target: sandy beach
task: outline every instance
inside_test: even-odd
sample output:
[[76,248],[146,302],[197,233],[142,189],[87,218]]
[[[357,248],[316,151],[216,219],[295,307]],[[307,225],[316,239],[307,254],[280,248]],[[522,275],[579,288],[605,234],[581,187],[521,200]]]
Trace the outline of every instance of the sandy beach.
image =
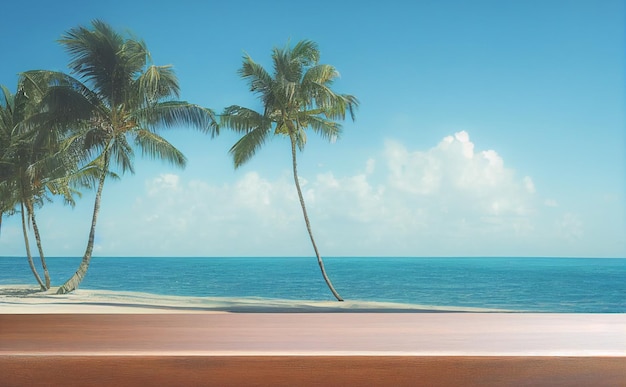
[[71,313],[110,313],[114,314],[159,313],[254,313],[262,312],[273,313],[320,313],[324,312],[341,313],[413,313],[426,312],[430,313],[455,312],[508,312],[505,310],[463,307],[446,307],[426,305],[349,300],[340,303],[333,301],[289,300],[248,297],[244,298],[214,297],[201,297],[158,295],[150,293],[79,289],[69,294],[63,295],[55,295],[56,287],[44,293],[28,285],[0,285],[0,313],[17,313],[21,314],[38,313]]
[[82,290],[68,296],[39,295],[15,288],[11,291],[5,287],[0,298],[0,368],[5,385],[112,385],[136,385],[146,381],[159,381],[159,385],[406,385],[619,385],[626,379],[626,314],[582,314],[488,313],[435,310],[397,305],[354,302],[339,307],[325,303],[276,300],[265,303],[259,299],[187,299],[181,306],[182,299],[166,297],[155,302],[153,295],[106,293]]

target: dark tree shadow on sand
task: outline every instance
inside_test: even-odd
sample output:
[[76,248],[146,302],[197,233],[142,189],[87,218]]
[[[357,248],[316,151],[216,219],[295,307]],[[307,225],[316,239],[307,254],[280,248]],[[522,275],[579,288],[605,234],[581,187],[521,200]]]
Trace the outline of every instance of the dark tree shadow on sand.
[[0,296],[17,297],[24,297],[33,294],[42,292],[40,289],[36,288],[2,288],[4,287],[0,288]]

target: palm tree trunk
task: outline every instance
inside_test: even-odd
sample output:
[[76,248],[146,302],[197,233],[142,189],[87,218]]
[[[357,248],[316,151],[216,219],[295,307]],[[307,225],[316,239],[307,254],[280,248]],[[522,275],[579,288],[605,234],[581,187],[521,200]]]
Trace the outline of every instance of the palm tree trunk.
[[65,294],[74,291],[82,281],[88,269],[92,255],[94,243],[96,225],[100,207],[101,196],[105,180],[108,170],[110,156],[107,149],[104,159],[104,166],[100,176],[95,200],[91,226],[89,235],[88,244],[83,258],[79,267],[72,277],[69,279],[58,289],[57,294]]
[[38,249],[42,266],[44,273],[44,275],[46,290],[50,289],[51,284],[50,283],[50,277],[42,247],[41,240],[38,228],[35,217],[34,209],[31,203],[30,205],[29,212],[30,212],[29,216],[30,216],[34,234],[36,239],[36,242]]
[[27,256],[28,262],[31,269],[34,275],[42,290],[47,290],[36,269],[31,255],[26,224],[25,214],[25,210],[23,202],[20,203],[21,208],[21,212],[22,224],[24,238]]
[[292,157],[292,162],[294,179],[300,203],[303,213],[305,222],[310,239],[314,249],[321,272],[326,283],[330,290],[338,301],[344,301],[335,289],[326,273],[323,262],[315,242],[306,209],[297,173],[296,150],[296,140],[294,135],[290,134]]

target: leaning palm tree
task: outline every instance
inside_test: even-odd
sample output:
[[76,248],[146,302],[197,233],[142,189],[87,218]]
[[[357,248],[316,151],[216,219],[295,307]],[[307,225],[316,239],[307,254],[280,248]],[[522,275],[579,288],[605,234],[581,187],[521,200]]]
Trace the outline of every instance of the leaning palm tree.
[[343,301],[329,279],[314,239],[297,173],[296,148],[303,149],[306,143],[306,135],[305,130],[309,128],[324,138],[334,142],[341,133],[341,125],[335,120],[344,119],[347,110],[354,121],[354,112],[358,105],[358,100],[352,95],[335,93],[330,87],[339,74],[333,66],[319,63],[320,53],[316,44],[310,40],[299,41],[292,49],[288,46],[282,49],[275,48],[272,53],[274,71],[273,76],[246,54],[243,59],[243,65],[239,72],[240,76],[249,82],[250,91],[257,94],[263,105],[263,113],[239,106],[228,106],[221,117],[221,124],[245,135],[230,149],[236,169],[247,162],[272,134],[288,137],[290,141],[293,175],[307,230],[323,277],[330,290],[338,301]]
[[[0,101],[0,151],[0,192],[2,197],[0,203],[1,215],[11,215],[19,210],[21,217],[22,228],[27,260],[30,268],[41,289],[46,291],[47,287],[39,274],[33,262],[27,228],[27,219],[30,219],[30,211],[27,217],[26,210],[36,199],[36,194],[27,173],[28,168],[32,160],[33,153],[30,144],[19,130],[19,125],[24,117],[20,98],[10,92],[6,87],[2,86],[0,90],[2,94]],[[46,277],[47,281],[49,285],[49,277]]]
[[[33,201],[35,196],[26,173],[28,167],[30,153],[28,145],[17,136],[13,123],[13,95],[8,93],[3,86],[4,99],[9,103],[0,107],[2,118],[0,126],[4,139],[2,153],[0,157],[0,192],[1,196],[0,203],[1,215],[11,215],[17,212],[21,212],[21,220],[23,236],[28,264],[41,290],[47,290],[48,288],[36,269],[31,252],[27,227],[31,217],[26,215],[26,209]],[[45,277],[47,281],[49,284],[49,277]]]
[[77,271],[58,290],[59,294],[68,293],[77,288],[87,272],[93,252],[96,225],[105,181],[116,166],[121,172],[133,172],[134,144],[143,155],[164,160],[182,168],[187,160],[181,152],[157,133],[157,129],[183,125],[191,126],[215,135],[218,129],[213,112],[209,109],[175,99],[179,98],[179,85],[171,66],[156,66],[151,64],[150,55],[143,41],[127,38],[117,33],[106,23],[95,19],[89,29],[81,26],[70,30],[59,40],[71,57],[69,66],[74,76],[56,73],[54,77],[48,72],[32,72],[31,76],[55,79],[44,101],[46,109],[55,127],[68,129],[66,149],[83,149],[83,167],[92,167],[100,171],[86,250]]
[[[1,86],[2,100],[0,107],[0,141],[2,152],[0,156],[0,191],[3,197],[0,201],[0,212],[8,214],[15,212],[15,207],[20,209],[23,234],[28,262],[33,273],[42,290],[50,289],[50,278],[43,251],[40,235],[35,216],[35,205],[41,205],[46,197],[46,180],[51,181],[45,170],[40,168],[35,173],[31,168],[34,164],[39,163],[50,154],[50,150],[35,141],[39,128],[33,128],[29,123],[30,118],[35,114],[41,94],[21,80],[18,84],[18,91],[15,95],[9,92],[6,87]],[[32,227],[36,241],[44,274],[45,284],[41,279],[34,265],[28,236],[27,225]]]
[[10,154],[10,147],[12,143],[12,115],[10,109],[12,102],[13,94],[4,86],[0,86],[2,95],[0,97],[0,233],[1,229],[2,219],[6,216],[10,216],[15,212],[15,208],[17,201],[15,193],[15,188],[8,184],[13,173],[13,165],[12,158]]
[[[60,143],[56,132],[41,119],[46,114],[41,114],[41,101],[47,90],[47,82],[36,82],[25,73],[19,77],[17,94],[12,94],[5,86],[0,87],[0,215],[11,215],[17,212],[21,212],[23,234],[29,265],[42,289],[46,290],[50,288],[50,279],[35,213],[35,208],[50,200],[49,195],[62,195],[66,203],[74,205],[74,195],[81,194],[71,185],[84,187],[89,180],[90,170],[76,171],[69,152],[60,152]],[[32,227],[44,275],[45,284],[41,279],[35,268],[30,250],[27,226]]]

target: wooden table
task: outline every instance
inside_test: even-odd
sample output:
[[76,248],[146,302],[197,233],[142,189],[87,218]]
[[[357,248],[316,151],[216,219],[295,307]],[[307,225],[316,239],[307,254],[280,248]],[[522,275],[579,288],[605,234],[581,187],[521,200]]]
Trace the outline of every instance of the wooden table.
[[61,386],[124,385],[185,386],[204,385],[227,386],[289,386],[378,385],[382,386],[423,385],[499,386],[504,385],[565,385],[626,386],[626,315],[616,314],[416,313],[180,313],[172,314],[0,314],[0,386]]

